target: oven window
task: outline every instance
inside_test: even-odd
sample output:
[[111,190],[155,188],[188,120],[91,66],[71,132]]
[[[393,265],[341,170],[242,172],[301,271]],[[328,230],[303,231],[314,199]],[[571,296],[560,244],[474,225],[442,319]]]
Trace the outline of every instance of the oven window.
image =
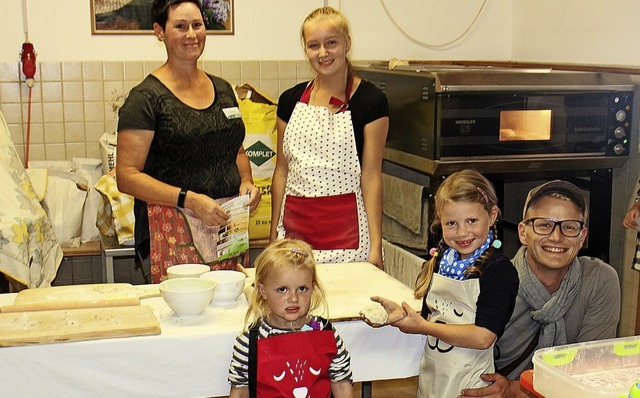
[[499,141],[547,141],[551,139],[551,110],[510,110],[500,112]]

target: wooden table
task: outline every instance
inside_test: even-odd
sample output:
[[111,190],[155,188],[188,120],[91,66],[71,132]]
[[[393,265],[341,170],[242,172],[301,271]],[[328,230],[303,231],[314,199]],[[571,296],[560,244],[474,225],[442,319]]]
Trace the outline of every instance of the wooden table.
[[[142,300],[142,305],[149,305],[161,324],[161,335],[0,348],[0,390],[3,396],[38,397],[85,397],[89,396],[112,397],[215,397],[228,395],[227,373],[235,337],[241,330],[247,305],[245,296],[229,307],[208,306],[201,317],[178,319],[159,297]],[[412,377],[418,374],[425,337],[420,335],[407,335],[393,327],[371,328],[360,320],[352,320],[371,295],[378,294],[400,301],[406,301],[418,311],[420,300],[415,300],[410,289],[369,263],[319,265],[318,272],[327,292],[330,313],[336,328],[341,335],[351,355],[354,381],[361,382]],[[12,304],[16,294],[0,294],[0,305]]]

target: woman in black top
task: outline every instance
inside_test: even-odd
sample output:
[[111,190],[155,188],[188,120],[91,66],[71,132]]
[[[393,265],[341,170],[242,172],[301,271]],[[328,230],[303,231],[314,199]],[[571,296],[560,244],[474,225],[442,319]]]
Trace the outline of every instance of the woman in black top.
[[[136,222],[135,229],[136,247],[142,258],[146,258],[150,251],[150,239],[147,204],[179,208],[210,226],[221,226],[227,221],[227,215],[216,199],[249,194],[248,206],[255,209],[260,199],[260,192],[253,184],[249,161],[242,145],[245,130],[230,83],[198,69],[197,62],[204,49],[206,34],[200,2],[196,0],[155,0],[153,6],[154,34],[166,47],[167,61],[131,91],[119,113],[118,136],[118,151],[116,173],[119,190],[136,198],[135,210]],[[152,253],[152,276],[156,271],[163,277],[165,268],[172,263],[193,262],[191,257],[166,259],[158,253]],[[154,263],[162,265],[161,269],[154,269]],[[165,225],[160,229],[167,230],[171,228]]]

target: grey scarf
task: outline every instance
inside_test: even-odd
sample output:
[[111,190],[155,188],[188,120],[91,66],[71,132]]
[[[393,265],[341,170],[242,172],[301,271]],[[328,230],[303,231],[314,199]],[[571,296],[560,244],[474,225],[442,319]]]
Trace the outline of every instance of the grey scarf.
[[574,259],[558,290],[551,295],[533,273],[528,265],[526,255],[527,249],[524,245],[518,251],[512,261],[518,273],[520,282],[519,289],[519,294],[525,302],[529,305],[531,318],[542,326],[537,348],[541,348],[567,344],[564,316],[572,304],[579,290],[579,282],[582,272],[581,265],[578,259]]

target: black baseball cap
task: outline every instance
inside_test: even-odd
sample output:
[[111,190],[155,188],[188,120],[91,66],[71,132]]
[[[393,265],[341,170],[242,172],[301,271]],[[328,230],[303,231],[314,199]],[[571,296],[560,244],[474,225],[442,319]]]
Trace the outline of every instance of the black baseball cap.
[[586,200],[581,190],[575,185],[569,182],[562,180],[554,180],[540,185],[530,190],[527,197],[523,210],[523,220],[525,217],[527,211],[539,198],[553,194],[559,194],[571,200],[581,211],[585,222],[586,221],[587,213],[587,209]]

